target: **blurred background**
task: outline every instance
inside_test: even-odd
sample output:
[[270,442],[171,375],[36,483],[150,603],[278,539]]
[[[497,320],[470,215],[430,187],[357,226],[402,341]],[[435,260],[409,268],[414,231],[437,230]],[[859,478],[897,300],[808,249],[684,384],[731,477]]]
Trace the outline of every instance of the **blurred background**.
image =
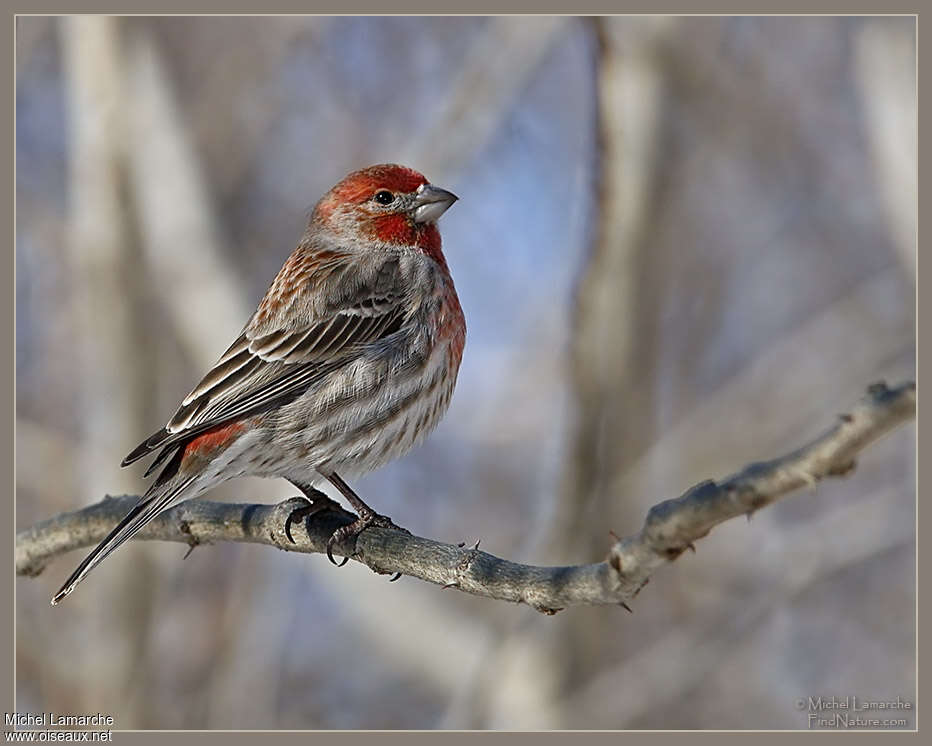
[[[465,356],[450,413],[424,446],[354,485],[367,501],[416,533],[535,564],[599,562],[616,534],[635,533],[651,505],[754,460],[777,456],[823,431],[875,381],[911,378],[915,366],[916,158],[915,20],[911,18],[183,17],[21,17],[17,18],[17,239],[16,243],[17,529],[114,494],[142,492],[141,468],[118,468],[128,450],[158,427],[238,332],[297,240],[315,200],[348,171],[378,162],[407,163],[462,198],[442,220],[445,249],[469,324]],[[185,561],[183,545],[132,542],[107,562],[60,608],[47,602],[84,551],[59,558],[38,579],[17,579],[17,705],[20,711],[110,712],[119,728],[499,728],[806,728],[795,699],[823,695],[915,700],[915,428],[909,425],[865,452],[856,472],[716,530],[691,553],[657,574],[628,614],[619,608],[572,608],[552,617],[403,578],[392,584],[363,567],[245,545],[201,546]],[[239,480],[213,492],[210,498],[269,503],[295,494],[285,481]]]

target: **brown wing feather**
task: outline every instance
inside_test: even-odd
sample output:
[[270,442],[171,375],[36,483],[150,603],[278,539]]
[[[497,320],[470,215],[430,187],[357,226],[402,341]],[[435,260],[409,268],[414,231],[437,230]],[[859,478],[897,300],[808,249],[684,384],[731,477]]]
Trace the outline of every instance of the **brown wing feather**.
[[376,271],[370,283],[363,283],[361,287],[346,288],[327,312],[318,314],[310,323],[284,330],[267,331],[268,322],[258,323],[258,313],[220,359],[185,398],[166,426],[143,442],[123,460],[124,467],[157,449],[163,449],[147,474],[175,451],[178,446],[200,433],[224,422],[254,414],[297,397],[330,371],[363,352],[367,346],[399,331],[406,317],[401,294],[391,291],[398,263],[391,260]]

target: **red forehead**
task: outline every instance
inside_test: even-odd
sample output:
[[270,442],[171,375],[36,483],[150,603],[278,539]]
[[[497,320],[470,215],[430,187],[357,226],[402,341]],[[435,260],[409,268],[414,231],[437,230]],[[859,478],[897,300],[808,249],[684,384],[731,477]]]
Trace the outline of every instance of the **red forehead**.
[[428,183],[426,178],[418,172],[403,166],[392,164],[383,164],[366,168],[349,174],[331,190],[331,194],[337,197],[342,201],[354,202],[369,199],[375,191],[382,188],[403,193],[415,191],[420,185]]

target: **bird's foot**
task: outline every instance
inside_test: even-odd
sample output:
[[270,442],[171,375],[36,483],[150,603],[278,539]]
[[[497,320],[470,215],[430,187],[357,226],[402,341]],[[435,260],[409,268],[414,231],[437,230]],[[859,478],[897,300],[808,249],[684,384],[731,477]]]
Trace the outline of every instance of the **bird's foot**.
[[301,506],[290,513],[285,522],[284,531],[288,539],[294,544],[295,542],[291,533],[291,525],[296,522],[304,523],[309,518],[327,510],[331,510],[342,511],[341,505],[335,501],[331,499],[321,492],[315,490],[314,498],[309,498],[305,495],[303,496],[306,501],[306,505]]
[[[332,534],[327,544],[327,555],[330,561],[339,567],[344,566],[350,557],[345,555],[341,563],[334,561],[333,552],[334,547],[342,544],[347,540],[351,539],[355,540],[363,530],[371,526],[394,529],[411,534],[408,530],[395,524],[388,516],[378,514],[373,511],[361,511],[359,517],[351,523],[341,527]],[[391,579],[396,580],[397,576]]]

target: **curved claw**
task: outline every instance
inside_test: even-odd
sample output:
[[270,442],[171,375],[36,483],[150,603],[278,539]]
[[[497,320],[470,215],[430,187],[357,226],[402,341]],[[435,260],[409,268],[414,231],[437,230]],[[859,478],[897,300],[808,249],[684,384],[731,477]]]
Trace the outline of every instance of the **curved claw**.
[[293,544],[296,543],[291,533],[291,524],[295,519],[296,521],[295,514],[304,509],[299,509],[294,511],[286,518],[284,526],[284,532],[289,541]]
[[[326,553],[329,561],[340,568],[348,562],[350,556],[344,556],[343,561],[338,564],[333,557],[333,549],[336,544],[341,544],[348,539],[358,537],[361,532],[370,526],[386,527],[407,532],[407,530],[397,526],[387,517],[370,512],[358,517],[355,521],[336,530],[328,540]],[[400,573],[391,579],[393,581],[400,577]]]
[[389,582],[394,582],[398,580],[402,575],[402,573],[400,572],[396,572],[389,580]]
[[324,499],[312,500],[307,500],[307,504],[292,511],[285,520],[284,528],[284,532],[286,536],[292,544],[296,543],[291,532],[291,527],[294,522],[299,521],[303,521],[312,516],[329,508],[333,502],[327,498],[325,503]]
[[332,550],[337,538],[337,531],[331,536],[327,543],[326,554],[331,563],[338,567],[344,566],[348,561],[349,557],[344,556],[342,562],[338,563],[334,559]]

